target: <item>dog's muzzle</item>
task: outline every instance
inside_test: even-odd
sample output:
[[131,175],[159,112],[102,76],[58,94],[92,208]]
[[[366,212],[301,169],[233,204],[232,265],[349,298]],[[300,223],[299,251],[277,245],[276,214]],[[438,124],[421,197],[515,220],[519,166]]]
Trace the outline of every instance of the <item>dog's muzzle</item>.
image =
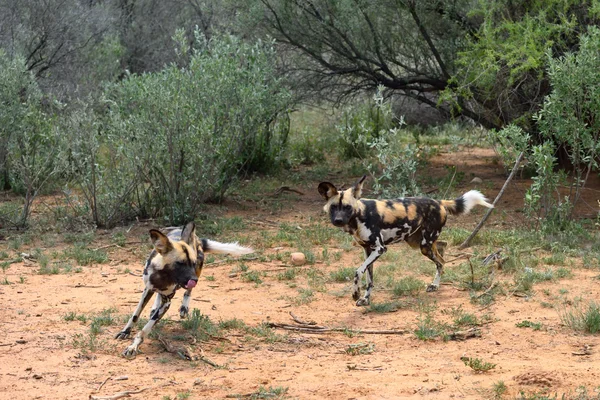
[[334,219],[332,222],[334,226],[338,227],[342,227],[344,224],[343,219],[339,218],[340,219]]

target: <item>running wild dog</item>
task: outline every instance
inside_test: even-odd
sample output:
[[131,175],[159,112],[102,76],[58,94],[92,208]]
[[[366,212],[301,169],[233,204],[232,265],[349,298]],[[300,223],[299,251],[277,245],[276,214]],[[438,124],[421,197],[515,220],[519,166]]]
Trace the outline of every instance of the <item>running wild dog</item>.
[[[321,182],[317,189],[327,202],[324,209],[329,215],[333,225],[352,235],[357,243],[363,247],[366,257],[362,265],[356,270],[353,286],[353,298],[358,306],[370,305],[370,297],[373,286],[373,263],[387,250],[386,245],[406,241],[412,248],[419,248],[423,254],[435,263],[437,270],[434,280],[427,288],[427,292],[437,291],[439,287],[444,264],[443,255],[446,243],[437,241],[448,215],[459,215],[466,214],[476,205],[492,208],[492,204],[488,203],[482,193],[476,190],[471,190],[454,200],[436,200],[424,197],[410,197],[387,200],[361,199],[362,186],[366,176],[364,176],[352,187],[345,190],[339,190],[330,182]],[[367,283],[366,293],[362,299],[359,284],[365,271]]]
[[131,345],[126,348],[122,354],[126,357],[135,357],[140,345],[156,323],[162,318],[169,308],[173,297],[178,288],[186,289],[180,309],[180,317],[184,318],[188,315],[191,292],[196,285],[202,270],[205,253],[229,254],[238,255],[253,253],[252,249],[240,246],[236,243],[222,243],[206,239],[198,239],[195,232],[195,225],[192,221],[182,229],[173,230],[167,235],[153,229],[149,231],[154,247],[145,264],[143,279],[145,287],[140,300],[132,316],[121,332],[115,336],[119,339],[125,339],[129,337],[133,326],[137,321],[144,308],[156,291],[157,296],[148,321],[141,331],[136,335]]

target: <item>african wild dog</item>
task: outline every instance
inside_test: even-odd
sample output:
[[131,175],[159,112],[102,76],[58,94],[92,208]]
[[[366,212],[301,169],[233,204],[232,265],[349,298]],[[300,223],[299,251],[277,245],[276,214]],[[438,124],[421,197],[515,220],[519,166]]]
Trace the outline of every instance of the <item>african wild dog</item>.
[[145,264],[143,275],[145,287],[137,307],[125,327],[115,337],[119,339],[125,339],[129,337],[134,323],[136,323],[142,311],[154,293],[158,294],[148,321],[141,331],[136,335],[131,345],[126,348],[122,354],[126,357],[134,357],[138,352],[138,348],[153,327],[164,315],[169,308],[173,297],[177,289],[181,287],[186,289],[180,311],[180,317],[184,318],[188,315],[191,291],[196,285],[202,270],[205,253],[233,254],[238,255],[252,253],[252,249],[240,246],[236,243],[222,243],[206,239],[197,239],[195,232],[195,224],[191,221],[182,229],[177,229],[166,235],[155,229],[149,231],[154,247]]
[[[446,222],[447,214],[457,215],[466,214],[476,205],[481,205],[489,208],[493,207],[479,191],[471,190],[454,200],[436,200],[424,197],[410,197],[386,200],[361,199],[362,185],[367,176],[363,176],[354,186],[346,190],[338,191],[334,185],[328,182],[319,183],[318,190],[327,202],[323,209],[330,215],[332,224],[353,236],[357,243],[363,247],[367,258],[356,271],[354,279],[353,296],[357,306],[369,305],[371,292],[373,287],[373,264],[387,249],[385,245],[405,241],[413,248],[419,247],[422,253],[436,264],[437,270],[434,280],[427,288],[428,292],[435,291],[439,288],[444,261],[443,256],[446,243],[437,240]],[[361,299],[359,285],[365,272],[367,272],[367,291]]]

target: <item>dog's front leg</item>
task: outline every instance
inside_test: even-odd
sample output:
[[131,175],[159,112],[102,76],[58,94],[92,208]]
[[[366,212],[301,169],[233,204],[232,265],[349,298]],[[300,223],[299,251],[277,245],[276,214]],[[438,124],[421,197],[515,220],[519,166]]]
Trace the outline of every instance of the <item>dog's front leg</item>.
[[184,294],[182,302],[182,304],[179,310],[180,314],[180,318],[182,319],[187,317],[189,312],[189,306],[191,295],[192,289],[187,289]]
[[147,287],[145,287],[140,300],[132,316],[127,323],[123,329],[123,330],[118,333],[114,338],[120,339],[124,339],[128,338],[131,332],[132,327],[138,320],[141,313],[154,293]]
[[[370,299],[371,291],[373,286],[372,265],[387,249],[383,244],[383,239],[379,236],[376,240],[375,245],[364,250],[367,256],[362,265],[356,270],[354,279],[353,292],[353,298],[356,302],[356,306],[365,306],[370,304]],[[360,298],[360,284],[363,274],[369,269],[367,290],[364,297]]]
[[140,332],[138,332],[131,345],[126,348],[123,352],[122,355],[127,358],[131,358],[135,357],[138,353],[138,349],[141,344],[152,329],[155,324],[162,318],[169,308],[171,303],[171,300],[174,294],[174,293],[169,296],[160,295],[161,303],[160,305],[151,316],[149,320]]

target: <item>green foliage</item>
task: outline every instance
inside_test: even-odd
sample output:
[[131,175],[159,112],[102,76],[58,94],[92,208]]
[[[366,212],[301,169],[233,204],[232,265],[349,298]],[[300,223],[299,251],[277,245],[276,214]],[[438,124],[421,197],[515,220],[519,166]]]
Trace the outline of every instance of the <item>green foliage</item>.
[[424,341],[428,340],[432,340],[445,334],[445,326],[439,322],[435,320],[434,316],[435,306],[431,306],[425,304],[420,306],[419,314],[417,324],[417,328],[414,332],[417,338]]
[[398,297],[403,296],[414,296],[418,294],[422,291],[425,286],[423,282],[411,276],[409,276],[399,280],[393,287],[393,294]]
[[520,152],[527,154],[529,150],[529,145],[531,138],[529,134],[525,132],[522,128],[514,124],[511,124],[501,130],[497,131],[492,131],[490,134],[496,146],[496,149],[501,158],[503,166],[508,170],[512,169]]
[[181,324],[184,329],[188,330],[190,334],[200,341],[206,341],[215,336],[219,336],[220,332],[219,325],[212,322],[208,316],[201,314],[200,310],[194,308],[187,319],[182,320]]
[[516,327],[523,328],[531,328],[535,331],[541,330],[542,326],[542,324],[540,323],[536,323],[528,320],[524,320],[516,324]]
[[375,96],[373,102],[360,103],[353,107],[349,107],[343,112],[342,121],[337,128],[340,139],[340,157],[344,160],[354,158],[365,159],[370,155],[373,141],[379,138],[382,132],[388,131],[394,127],[393,115],[390,102],[384,102],[380,91]]
[[266,388],[261,385],[256,392],[250,393],[252,394],[229,395],[226,397],[233,398],[248,398],[252,400],[271,399],[279,399],[281,400],[287,398],[287,394],[288,388],[279,386]]
[[506,0],[478,1],[470,7],[469,17],[471,21],[482,21],[471,34],[465,35],[466,47],[457,54],[456,71],[443,99],[453,102],[459,110],[465,106],[461,99],[468,98],[478,103],[485,111],[480,110],[476,111],[489,125],[500,127],[513,122],[529,131],[533,131],[531,117],[539,108],[544,96],[548,91],[547,87],[541,87],[547,63],[546,50],[551,47],[558,55],[576,47],[578,31],[593,20],[590,6],[575,0],[555,0],[521,3],[517,6]]
[[102,264],[108,262],[108,256],[105,251],[101,250],[90,249],[83,246],[77,245],[70,248],[64,249],[64,255],[65,257],[74,259],[78,265],[82,265],[82,266],[94,264]]
[[350,345],[344,350],[346,354],[353,356],[360,355],[372,354],[374,352],[375,348],[375,344],[373,343],[359,343],[355,344]]
[[506,385],[503,381],[497,381],[499,382],[494,383],[492,388],[494,395],[495,398],[501,398],[508,389]]
[[400,309],[405,307],[406,305],[405,303],[397,301],[393,301],[391,302],[376,303],[368,306],[365,310],[365,312],[370,313],[388,313],[397,311]]
[[[569,53],[557,58],[553,58],[552,54],[548,54],[548,73],[552,91],[546,98],[542,109],[537,116],[537,121],[543,138],[553,144],[555,149],[559,149],[567,153],[570,162],[574,169],[574,175],[570,185],[570,200],[572,204],[576,204],[580,198],[581,190],[585,183],[590,172],[598,167],[597,161],[600,147],[600,77],[597,72],[597,63],[600,56],[600,30],[596,27],[590,27],[586,34],[580,36],[578,51]],[[570,209],[560,210],[570,218]],[[560,208],[560,202],[555,208]]]
[[[419,147],[412,143],[404,143],[399,139],[400,131],[398,127],[379,126],[379,124],[375,126],[378,130],[376,135],[367,131],[359,135],[359,143],[363,143],[373,150],[375,162],[365,160],[364,162],[374,181],[373,190],[379,195],[386,198],[394,198],[409,195],[417,195],[421,192],[416,179],[417,167],[420,162]],[[392,114],[389,102],[385,102],[380,87],[374,98],[376,109],[381,111],[384,115]],[[403,125],[403,120],[399,120],[398,126]]]
[[477,358],[465,357],[461,358],[465,365],[477,372],[486,372],[496,367],[496,364],[486,362],[481,359]]
[[560,313],[560,317],[563,324],[576,331],[594,334],[600,332],[600,305],[594,302],[590,302],[586,307],[575,307],[569,310],[565,309]]
[[32,73],[27,68],[25,59],[18,57],[10,57],[0,48],[0,80],[1,84],[0,97],[0,164],[0,188],[5,189],[11,188],[17,193],[23,196],[23,205],[18,215],[0,213],[0,225],[27,226],[33,201],[50,180],[62,169],[57,159],[60,133],[53,127],[52,118],[42,107],[42,94]]
[[334,271],[330,272],[330,278],[335,282],[345,283],[351,281],[354,277],[356,270],[356,268],[350,267],[340,267],[340,268]]
[[247,43],[231,36],[214,36],[209,42],[199,37],[186,66],[171,65],[158,72],[140,75],[128,75],[118,83],[108,86],[100,101],[83,106],[66,121],[63,157],[69,165],[73,182],[82,188],[94,222],[98,226],[111,226],[134,217],[164,217],[170,223],[180,223],[197,215],[202,204],[209,201],[220,201],[231,184],[240,174],[272,171],[281,162],[287,142],[289,123],[286,114],[291,98],[274,72],[275,52],[272,42]]

